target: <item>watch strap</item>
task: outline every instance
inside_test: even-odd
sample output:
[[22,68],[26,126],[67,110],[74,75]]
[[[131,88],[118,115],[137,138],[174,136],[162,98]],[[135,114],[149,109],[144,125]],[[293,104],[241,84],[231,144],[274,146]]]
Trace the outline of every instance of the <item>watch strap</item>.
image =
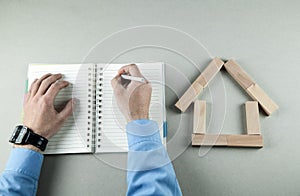
[[26,141],[24,141],[28,144],[30,144],[38,148],[42,151],[44,151],[46,148],[48,141],[47,139],[42,136],[39,135],[35,133],[31,130],[29,128],[29,134]]
[[42,151],[44,151],[46,148],[48,141],[46,138],[35,133],[29,128],[25,126],[21,125],[17,126],[16,126],[15,130],[12,135],[12,136],[9,141],[10,142],[15,144],[24,145],[30,144],[38,148]]

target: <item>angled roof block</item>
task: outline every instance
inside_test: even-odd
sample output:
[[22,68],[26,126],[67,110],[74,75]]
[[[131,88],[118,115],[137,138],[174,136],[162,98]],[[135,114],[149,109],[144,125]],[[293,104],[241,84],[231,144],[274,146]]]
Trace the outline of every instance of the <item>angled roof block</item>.
[[[263,138],[260,132],[258,105],[259,104],[268,116],[278,109],[278,106],[255,82],[234,60],[230,60],[225,63],[219,58],[214,58],[205,69],[192,84],[175,105],[178,108],[184,113],[191,103],[195,101],[194,106],[194,125],[192,137],[192,146],[218,146],[241,147],[263,147]],[[197,97],[220,70],[224,64],[226,70],[233,78],[255,101],[249,101],[245,103],[246,117],[246,122],[247,134],[242,135],[214,134],[206,134],[206,101],[195,100]]]
[[247,73],[233,60],[232,59],[228,61],[227,61],[224,66],[226,70],[232,77],[242,88],[246,90],[248,88],[255,83]]
[[258,101],[258,102],[267,115],[270,115],[279,108],[277,104],[264,92],[262,88],[258,87],[260,86],[254,82],[250,77],[233,59],[230,60],[224,64],[224,66],[227,71],[240,86],[244,89],[245,89],[248,94],[253,100]]
[[221,59],[217,58],[214,58],[209,64],[206,68],[198,77],[178,101],[175,105],[175,106],[183,112],[187,111],[186,110],[189,106],[196,98],[214,77],[220,70],[222,67],[224,63]]
[[266,113],[267,115],[271,115],[274,112],[279,108],[277,104],[268,96],[258,84],[254,84],[247,88],[246,91],[250,97],[254,100],[258,101],[258,102],[262,108]]
[[197,78],[183,95],[177,102],[177,103],[174,105],[184,113],[189,106],[203,90],[208,84],[215,76],[220,70],[224,64],[226,70],[232,77],[248,94],[253,100],[257,101],[266,114],[270,115],[274,112],[279,108],[278,106],[263,90],[235,61],[231,59],[225,63],[219,58],[215,57],[209,64],[203,72]]

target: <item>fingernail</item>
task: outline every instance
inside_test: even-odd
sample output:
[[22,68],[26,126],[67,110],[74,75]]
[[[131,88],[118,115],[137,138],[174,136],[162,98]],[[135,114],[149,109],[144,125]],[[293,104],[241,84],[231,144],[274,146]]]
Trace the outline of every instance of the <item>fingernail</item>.
[[79,99],[75,98],[74,99],[73,97],[72,102],[74,105],[78,103],[79,101]]
[[56,75],[62,78],[60,79],[62,79],[64,75],[60,73],[59,73]]

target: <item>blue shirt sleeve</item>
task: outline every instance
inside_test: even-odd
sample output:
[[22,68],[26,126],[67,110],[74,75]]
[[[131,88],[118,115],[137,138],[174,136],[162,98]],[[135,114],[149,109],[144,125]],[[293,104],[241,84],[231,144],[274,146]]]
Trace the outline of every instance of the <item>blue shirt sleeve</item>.
[[43,161],[43,155],[35,151],[23,148],[13,148],[5,169],[0,177],[0,195],[6,196],[7,195],[12,196],[16,195],[25,196],[29,196],[36,195],[37,187],[41,169]]
[[[156,122],[148,120],[136,120],[127,124],[127,135],[129,148],[128,159],[128,163],[127,182],[128,186],[127,195],[182,195],[173,167],[165,149],[161,142],[158,126]],[[37,190],[37,186],[43,159],[43,155],[37,152],[31,150],[19,148],[14,148],[12,152],[6,167],[0,178],[0,195],[35,195]]]
[[128,123],[126,128],[128,141],[129,150],[128,154],[127,179],[128,188],[127,195],[182,195],[174,170],[165,148],[162,144],[158,126],[156,122],[149,120],[136,120]]

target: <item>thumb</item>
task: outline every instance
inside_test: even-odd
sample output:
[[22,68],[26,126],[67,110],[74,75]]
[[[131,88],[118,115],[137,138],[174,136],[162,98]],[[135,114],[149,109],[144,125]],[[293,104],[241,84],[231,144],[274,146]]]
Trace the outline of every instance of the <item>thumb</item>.
[[59,114],[60,116],[63,120],[64,121],[66,121],[68,118],[73,112],[74,107],[75,103],[75,99],[71,99],[71,101],[70,99],[64,108]]

